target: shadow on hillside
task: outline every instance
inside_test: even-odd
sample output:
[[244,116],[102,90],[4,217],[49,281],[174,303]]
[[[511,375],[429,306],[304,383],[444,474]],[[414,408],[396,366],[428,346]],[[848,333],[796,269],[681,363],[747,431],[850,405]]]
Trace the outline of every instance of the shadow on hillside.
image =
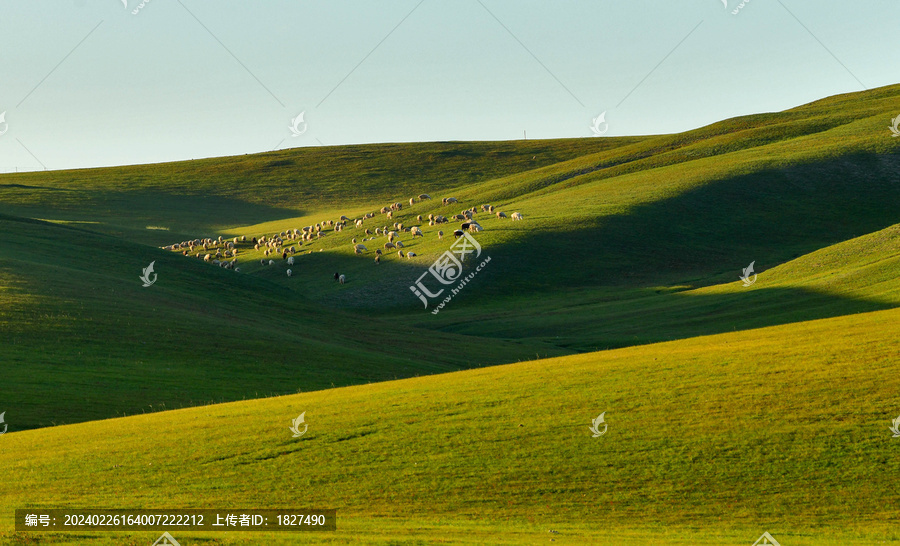
[[[33,217],[67,221],[92,220],[100,223],[92,225],[91,229],[121,235],[124,229],[134,241],[157,245],[170,240],[172,236],[205,237],[218,235],[223,226],[248,225],[304,215],[302,210],[248,202],[238,198],[212,195],[179,195],[157,191],[138,190],[132,191],[92,191],[86,196],[77,191],[63,189],[47,192],[47,198],[39,204],[16,205],[16,197],[0,187],[0,212],[21,217]],[[169,230],[146,230],[147,226],[164,227]]]
[[485,290],[494,294],[507,294],[564,287],[595,286],[645,286],[649,284],[693,283],[710,284],[723,275],[733,277],[754,260],[758,272],[832,244],[870,233],[900,222],[900,184],[896,181],[900,172],[900,155],[859,154],[822,162],[790,166],[712,182],[666,200],[635,206],[628,214],[603,218],[565,233],[532,232],[520,238],[516,244],[490,249],[497,259],[488,274],[493,280]]
[[[445,324],[441,329],[448,332],[506,338],[536,338],[565,349],[581,352],[609,349],[759,328],[896,308],[894,304],[869,300],[851,298],[800,288],[763,288],[759,286],[735,293],[708,295],[674,293],[642,297],[622,302],[590,302],[554,311],[529,313],[527,304],[499,313],[494,306],[489,312],[458,302],[458,307],[443,314]],[[427,326],[428,321],[423,319],[420,325]],[[458,316],[464,320],[453,321]]]

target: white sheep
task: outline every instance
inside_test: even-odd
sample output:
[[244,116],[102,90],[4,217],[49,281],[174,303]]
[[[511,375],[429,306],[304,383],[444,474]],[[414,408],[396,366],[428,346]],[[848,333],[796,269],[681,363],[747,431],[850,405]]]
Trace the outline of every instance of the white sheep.
[[292,275],[292,271],[291,269],[287,269],[286,273],[288,277],[291,277]]
[[345,284],[345,279],[346,281],[345,275],[341,274],[338,279],[341,285]]
[[420,237],[424,237],[424,235],[422,231],[418,226],[415,226],[411,228],[411,232],[413,237],[419,236]]
[[504,212],[500,211],[496,213],[496,217],[499,219],[500,218],[507,218],[507,216]]
[[289,256],[287,260],[287,264],[293,266],[295,262],[294,263],[294,258],[293,256]]
[[421,194],[417,197],[421,200],[425,200],[430,199],[432,198],[427,194],[423,194],[425,193]]
[[269,266],[274,265],[274,261],[273,260],[269,260],[268,263]]
[[519,212],[514,212],[513,214],[512,212],[511,219],[514,220],[521,220],[523,219],[523,215]]

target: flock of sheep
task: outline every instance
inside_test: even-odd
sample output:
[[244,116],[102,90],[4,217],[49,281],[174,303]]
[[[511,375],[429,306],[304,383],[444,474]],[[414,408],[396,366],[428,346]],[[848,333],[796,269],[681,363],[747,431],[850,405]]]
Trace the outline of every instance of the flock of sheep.
[[[226,239],[222,237],[198,239],[172,244],[161,248],[172,251],[181,251],[184,256],[192,256],[223,268],[240,272],[240,267],[236,266],[238,252],[262,252],[261,266],[275,266],[275,258],[279,257],[289,268],[285,271],[288,277],[293,277],[294,256],[302,246],[325,236],[329,233],[338,234],[348,226],[353,226],[361,236],[350,238],[354,253],[360,255],[370,251],[364,243],[375,241],[381,247],[374,250],[374,264],[380,264],[382,256],[395,250],[399,257],[410,259],[417,257],[414,251],[404,251],[404,243],[400,240],[401,234],[409,233],[412,239],[425,236],[421,225],[407,225],[401,222],[386,223],[373,229],[366,225],[376,223],[376,214],[384,215],[385,220],[393,220],[395,215],[403,209],[403,203],[395,202],[381,208],[378,212],[369,212],[358,218],[352,219],[342,214],[338,220],[329,220],[303,227],[249,239],[245,236]],[[430,227],[456,221],[461,222],[458,229],[453,230],[454,237],[458,238],[466,231],[477,233],[484,229],[474,217],[479,212],[478,207],[471,207],[456,214],[447,216],[439,214],[417,215],[414,219],[420,224],[427,222]],[[514,211],[510,216],[488,204],[482,204],[479,213],[487,213],[502,219],[523,220],[523,214]],[[432,199],[427,193],[409,199],[409,206]],[[453,197],[442,198],[442,206],[457,204],[458,200]],[[335,272],[334,280],[343,284],[347,281],[344,275]],[[443,239],[443,230],[437,230],[438,239]],[[382,245],[379,239],[386,240]]]

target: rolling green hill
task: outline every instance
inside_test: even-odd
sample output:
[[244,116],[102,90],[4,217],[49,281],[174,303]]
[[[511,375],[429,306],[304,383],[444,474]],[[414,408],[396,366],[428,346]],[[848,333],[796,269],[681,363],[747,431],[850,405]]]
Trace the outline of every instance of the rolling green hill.
[[[510,358],[534,358],[536,354],[563,354],[567,352],[539,342],[505,342],[426,330],[373,318],[367,319],[340,311],[326,311],[288,289],[259,276],[238,273],[103,234],[31,220],[0,216],[0,360],[3,364],[2,400],[20,414],[17,428],[31,428],[204,403],[306,391],[508,362]],[[138,276],[154,260],[158,282],[145,289]],[[466,346],[467,351],[437,351],[436,347]]]
[[[900,194],[897,142],[886,129],[888,113],[900,109],[900,85],[826,99],[784,112],[741,117],[680,134],[645,137],[522,142],[395,144],[294,149],[262,154],[155,165],[0,175],[0,336],[0,362],[9,363],[3,399],[21,409],[20,429],[182,406],[320,389],[844,315],[896,307],[898,292],[890,271],[896,265]],[[368,237],[353,227],[301,246],[289,279],[284,265],[260,266],[261,253],[244,244],[238,257],[240,275],[155,247],[189,238],[270,234],[348,215],[355,218],[424,191],[436,198],[406,206],[391,221],[379,214],[364,225],[372,229],[396,222],[422,226],[425,238],[400,237],[415,259],[387,252],[377,267],[372,260],[384,237],[365,242],[369,251],[355,256],[350,239]],[[437,316],[427,311],[408,288],[449,245],[455,222],[432,227],[416,218],[431,213],[451,215],[484,202],[526,215],[520,223],[478,212],[484,231],[476,235],[491,263]],[[753,260],[761,279],[753,288],[741,288],[736,276]],[[153,260],[161,282],[143,289],[137,275]],[[440,197],[457,196],[460,204],[441,206]],[[333,282],[334,271],[347,275],[346,286]]]
[[[11,478],[0,482],[0,535],[8,544],[32,543],[11,528],[14,507],[326,507],[338,509],[338,531],[332,535],[252,535],[249,542],[270,544],[323,543],[424,544],[544,543],[552,539],[562,544],[749,544],[767,530],[785,545],[863,545],[898,541],[898,445],[888,427],[898,414],[900,310],[889,310],[665,343],[404,380],[6,434],[0,440],[0,464]],[[50,544],[145,544],[159,533],[32,535]],[[244,544],[245,535],[175,534],[187,543]],[[300,439],[292,438],[287,426],[302,411],[310,428]],[[607,433],[595,439],[589,429],[592,420],[604,411]]]

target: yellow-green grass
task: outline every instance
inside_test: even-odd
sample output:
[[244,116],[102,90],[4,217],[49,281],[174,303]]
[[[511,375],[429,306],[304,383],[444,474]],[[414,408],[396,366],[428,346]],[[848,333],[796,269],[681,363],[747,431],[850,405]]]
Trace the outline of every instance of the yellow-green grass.
[[[8,477],[0,483],[0,533],[8,543],[28,543],[29,536],[12,532],[12,513],[15,508],[321,507],[338,509],[338,532],[329,535],[253,535],[251,542],[273,544],[308,543],[447,544],[540,543],[703,544],[750,544],[766,530],[786,545],[871,544],[900,541],[900,488],[894,478],[900,467],[900,442],[888,428],[899,412],[900,310],[888,310],[617,350],[286,396],[12,433],[0,436],[0,464]],[[43,544],[140,544],[154,539],[153,534],[91,534],[38,536]],[[182,534],[188,543],[241,544],[242,535]],[[309,431],[297,440],[288,429],[290,420],[305,411]],[[587,427],[603,411],[609,431],[595,439]]]
[[[828,99],[785,112],[728,120],[682,134],[635,138],[513,142],[399,144],[289,150],[257,155],[156,165],[0,176],[0,211],[53,220],[52,225],[3,216],[0,233],[0,362],[9,363],[7,401],[24,412],[18,426],[27,428],[176,406],[288,393],[666,340],[895,307],[897,286],[890,277],[896,239],[880,247],[848,247],[838,252],[862,253],[883,264],[876,270],[834,258],[822,273],[844,279],[842,287],[819,281],[808,261],[792,261],[899,222],[898,143],[886,129],[886,113],[900,109],[900,85]],[[353,227],[301,246],[290,278],[280,257],[274,267],[259,265],[262,253],[240,244],[240,275],[148,246],[219,234],[256,236],[374,210],[425,190],[435,199],[405,206],[394,220],[423,227],[425,238],[400,237],[418,257],[404,260],[391,251],[377,267],[372,259],[385,238],[365,242],[370,251],[355,256],[350,239],[366,237]],[[477,236],[491,262],[438,316],[425,311],[409,287],[448,246],[455,222],[432,227],[414,217],[431,213],[449,215],[485,202],[526,215],[522,223],[477,213],[485,230]],[[735,277],[753,260],[765,281],[775,271],[783,280],[741,289]],[[160,282],[143,289],[137,275],[155,259]],[[393,223],[380,214],[364,223],[369,229]],[[461,203],[442,207],[443,195],[456,195]],[[346,286],[332,281],[334,271],[347,275]]]

